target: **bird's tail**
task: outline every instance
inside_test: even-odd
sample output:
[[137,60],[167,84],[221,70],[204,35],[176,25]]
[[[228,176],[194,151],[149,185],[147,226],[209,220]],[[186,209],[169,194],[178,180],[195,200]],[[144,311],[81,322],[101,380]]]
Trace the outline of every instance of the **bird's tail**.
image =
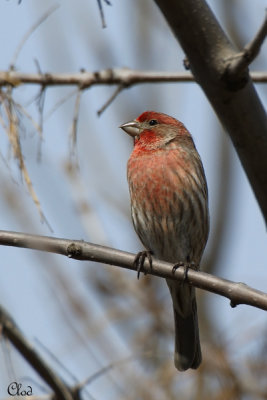
[[175,351],[174,360],[175,366],[178,370],[183,371],[189,368],[197,369],[200,364],[202,359],[199,335],[197,307],[194,288],[185,283],[176,282],[172,280],[166,280],[169,287],[173,302],[175,330]]

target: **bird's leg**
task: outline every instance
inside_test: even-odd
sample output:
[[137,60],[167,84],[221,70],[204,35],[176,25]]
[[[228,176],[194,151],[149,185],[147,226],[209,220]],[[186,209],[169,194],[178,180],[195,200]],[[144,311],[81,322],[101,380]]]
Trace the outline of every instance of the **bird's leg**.
[[198,265],[193,261],[191,262],[187,262],[189,263],[185,264],[184,279],[185,283],[188,279],[188,270],[190,269],[194,269],[192,270],[198,271],[199,269],[199,265]]
[[192,261],[191,263],[188,259],[187,262],[180,261],[174,265],[172,269],[172,273],[174,274],[177,269],[182,266],[184,267],[184,273],[183,282],[186,282],[188,279],[188,270],[190,269],[194,269],[192,270],[198,271],[199,269],[199,265]]
[[142,251],[141,251],[135,256],[134,263],[135,268],[136,266],[137,272],[137,279],[139,279],[142,268],[143,268],[145,259],[147,258],[149,262],[150,267],[152,270],[152,251],[146,250]]
[[179,267],[185,266],[185,263],[182,261],[177,262],[179,263],[174,264],[173,268],[172,269],[172,273],[174,274]]

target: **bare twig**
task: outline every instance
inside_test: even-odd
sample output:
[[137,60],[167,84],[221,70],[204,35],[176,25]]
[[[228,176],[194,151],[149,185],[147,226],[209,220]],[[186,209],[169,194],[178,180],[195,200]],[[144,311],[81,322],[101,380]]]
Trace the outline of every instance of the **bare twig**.
[[[113,68],[94,72],[64,73],[57,74],[55,73],[45,73],[41,74],[31,73],[25,73],[17,71],[0,71],[0,86],[11,86],[16,87],[20,85],[27,84],[41,85],[45,87],[54,86],[63,86],[73,85],[78,86],[82,89],[86,89],[98,85],[124,85],[126,88],[137,84],[150,83],[167,83],[190,82],[195,82],[194,76],[189,72],[177,72],[155,71],[148,71],[136,70],[125,68]],[[259,71],[257,72],[251,72],[251,78],[257,83],[267,83],[267,72],[263,71]]]
[[[39,120],[40,134],[40,138],[38,147],[37,160],[40,161],[41,159],[41,149],[43,138],[43,113],[45,101],[46,89],[44,86],[40,86],[40,91],[36,98],[36,101],[39,114]],[[42,71],[38,60],[36,58],[34,61],[35,63],[39,74],[43,72]]]
[[46,120],[51,117],[51,116],[56,110],[73,96],[77,93],[77,89],[76,88],[70,91],[70,92],[55,103],[51,109],[47,111],[47,112],[44,116],[44,120]]
[[29,38],[34,31],[52,14],[55,10],[59,8],[59,5],[54,5],[54,6],[49,9],[49,10],[45,12],[43,16],[39,18],[36,22],[23,37],[18,45],[12,60],[10,64],[10,70],[13,70],[15,66],[16,61],[21,50],[25,43]]
[[25,162],[21,147],[20,140],[19,129],[20,125],[19,112],[25,115],[30,121],[38,132],[40,132],[40,127],[21,105],[17,103],[13,100],[10,86],[7,91],[0,93],[0,98],[7,122],[5,124],[4,118],[0,118],[0,122],[8,136],[14,156],[14,158],[18,161],[19,167],[28,190],[43,222],[47,223],[46,224],[52,233],[53,231],[42,210],[40,202],[37,195],[35,191],[27,168]]
[[10,341],[15,347],[30,364],[35,370],[44,380],[56,394],[57,399],[64,400],[73,400],[73,397],[71,391],[65,383],[61,379],[40,356],[33,347],[33,345],[26,340],[26,339],[15,323],[12,318],[4,308],[0,305],[0,323],[3,333]]
[[93,374],[83,381],[78,383],[72,390],[73,393],[78,395],[83,391],[85,390],[87,386],[110,371],[123,365],[139,359],[145,359],[143,358],[151,359],[149,358],[154,359],[160,357],[154,352],[144,352],[144,353],[132,355],[128,357],[115,361],[101,368]]
[[129,362],[134,360],[138,358],[138,356],[129,356],[129,357],[113,362],[103,367],[90,376],[85,380],[84,381],[77,384],[75,388],[75,392],[78,393],[83,390],[86,386],[90,384],[95,380],[107,373],[109,371],[121,365]]
[[42,133],[40,125],[34,120],[30,114],[26,111],[24,107],[23,107],[18,103],[13,100],[14,99],[10,97],[11,100],[15,108],[22,114],[30,121],[34,128],[39,134],[40,138],[42,138]]
[[28,117],[38,131],[38,126],[28,113],[23,109],[20,105],[13,101],[11,94],[4,94],[2,91],[2,105],[7,117],[8,121],[8,125],[6,131],[8,135],[15,159],[17,159],[24,180],[27,186],[29,192],[43,222],[45,222],[51,232],[53,231],[42,210],[40,202],[34,188],[27,168],[25,162],[21,147],[20,141],[19,130],[19,119],[17,113],[18,110],[26,115],[27,119]]
[[228,74],[235,76],[247,68],[251,62],[255,59],[258,54],[263,43],[266,38],[267,34],[267,13],[266,11],[264,21],[256,35],[255,38],[244,47],[243,51],[230,58],[230,63],[228,66]]
[[83,381],[78,383],[75,388],[74,391],[79,392],[88,385],[105,374],[109,371],[118,367],[124,364],[127,364],[131,362],[139,359],[150,358],[155,358],[153,359],[160,357],[154,352],[144,352],[144,353],[133,355],[127,357],[113,362],[101,368],[93,374]]
[[62,370],[63,370],[65,374],[69,375],[70,378],[75,382],[76,382],[76,386],[78,383],[78,381],[75,375],[73,375],[71,371],[61,362],[54,352],[50,350],[47,346],[45,346],[43,342],[42,342],[37,338],[35,338],[35,342],[41,347],[44,352],[48,354],[49,358]]
[[74,114],[72,124],[70,135],[71,139],[71,148],[72,152],[73,152],[77,142],[77,129],[79,112],[80,108],[80,104],[82,92],[79,88],[77,93],[74,110]]
[[[102,23],[102,27],[105,28],[106,28],[106,26],[104,14],[102,4],[102,0],[97,0],[98,5],[100,13]],[[110,1],[108,0],[104,0],[104,1],[107,5],[111,5]]]
[[125,85],[121,85],[123,84],[119,85],[111,96],[97,112],[97,115],[99,116],[103,115],[102,114],[107,108],[115,99],[120,93],[123,90],[124,86]]
[[[12,246],[32,249],[60,254],[74,259],[98,262],[116,266],[136,271],[134,264],[135,254],[121,251],[107,247],[89,243],[79,240],[72,240],[35,235],[6,231],[0,231],[0,245]],[[247,304],[267,311],[267,294],[252,288],[242,283],[237,283],[202,272],[198,272],[191,269],[188,272],[188,283],[196,287],[212,292],[230,299],[233,307],[239,304]],[[153,266],[152,270],[148,260],[145,260],[143,270],[144,273],[180,281],[184,281],[184,267],[178,268],[175,273],[172,272],[173,266],[169,263],[153,259]]]

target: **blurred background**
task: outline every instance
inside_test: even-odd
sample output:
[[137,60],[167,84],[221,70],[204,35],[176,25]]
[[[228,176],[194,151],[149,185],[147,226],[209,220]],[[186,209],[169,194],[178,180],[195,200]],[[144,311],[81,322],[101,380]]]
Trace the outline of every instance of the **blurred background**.
[[[0,109],[0,229],[74,239],[80,239],[132,252],[143,249],[131,224],[128,187],[126,177],[126,164],[132,148],[132,141],[117,127],[147,110],[161,111],[180,119],[191,132],[203,162],[209,187],[211,231],[201,266],[204,270],[230,280],[242,282],[266,292],[267,272],[266,228],[257,203],[232,145],[200,87],[194,83],[172,84],[144,84],[122,91],[99,118],[97,112],[114,92],[115,87],[97,86],[82,92],[78,116],[77,143],[73,148],[71,135],[78,91],[75,87],[55,87],[46,89],[41,97],[39,86],[27,85],[13,89],[12,97],[21,107],[16,109],[21,147],[27,169],[44,214],[53,231],[43,222],[24,181],[18,163],[14,158],[5,126],[5,108]],[[178,373],[173,364],[173,319],[171,301],[165,281],[157,278],[143,277],[137,282],[135,273],[104,265],[70,260],[60,256],[9,247],[0,247],[0,302],[11,314],[27,338],[57,373],[70,385],[92,378],[82,393],[84,399],[176,399],[179,392],[179,399],[267,399],[267,318],[263,311],[242,305],[232,310],[226,298],[198,291],[203,363],[199,370]],[[15,60],[15,69],[24,72],[78,72],[83,68],[89,71],[120,67],[148,70],[183,71],[184,54],[154,2],[138,0],[111,1],[112,7],[102,2],[107,27],[103,30],[97,1],[76,0],[52,1],[31,0],[19,2],[10,0],[1,2],[0,25],[1,52],[0,70],[8,70],[22,38],[50,8],[59,5],[50,15],[28,38]],[[221,2],[210,0],[209,4],[234,44],[240,49],[253,38],[264,18],[267,1],[234,0]],[[6,339],[2,336],[0,350],[0,399],[7,398],[7,385],[14,380],[32,386],[34,396],[49,393],[49,389]],[[249,70],[266,70],[267,42]],[[267,105],[267,85],[257,83],[256,88],[263,103]],[[43,125],[42,137],[35,125]]]

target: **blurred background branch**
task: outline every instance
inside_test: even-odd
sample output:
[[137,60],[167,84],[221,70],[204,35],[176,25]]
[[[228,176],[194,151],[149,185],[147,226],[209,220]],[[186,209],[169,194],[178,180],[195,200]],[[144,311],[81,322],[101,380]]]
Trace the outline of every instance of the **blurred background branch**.
[[34,348],[32,344],[26,339],[18,327],[15,322],[6,310],[0,305],[0,323],[2,334],[9,339],[9,340],[22,355],[27,361],[42,378],[48,384],[55,394],[56,398],[60,400],[71,400],[74,398],[71,393],[70,389],[42,358]]

